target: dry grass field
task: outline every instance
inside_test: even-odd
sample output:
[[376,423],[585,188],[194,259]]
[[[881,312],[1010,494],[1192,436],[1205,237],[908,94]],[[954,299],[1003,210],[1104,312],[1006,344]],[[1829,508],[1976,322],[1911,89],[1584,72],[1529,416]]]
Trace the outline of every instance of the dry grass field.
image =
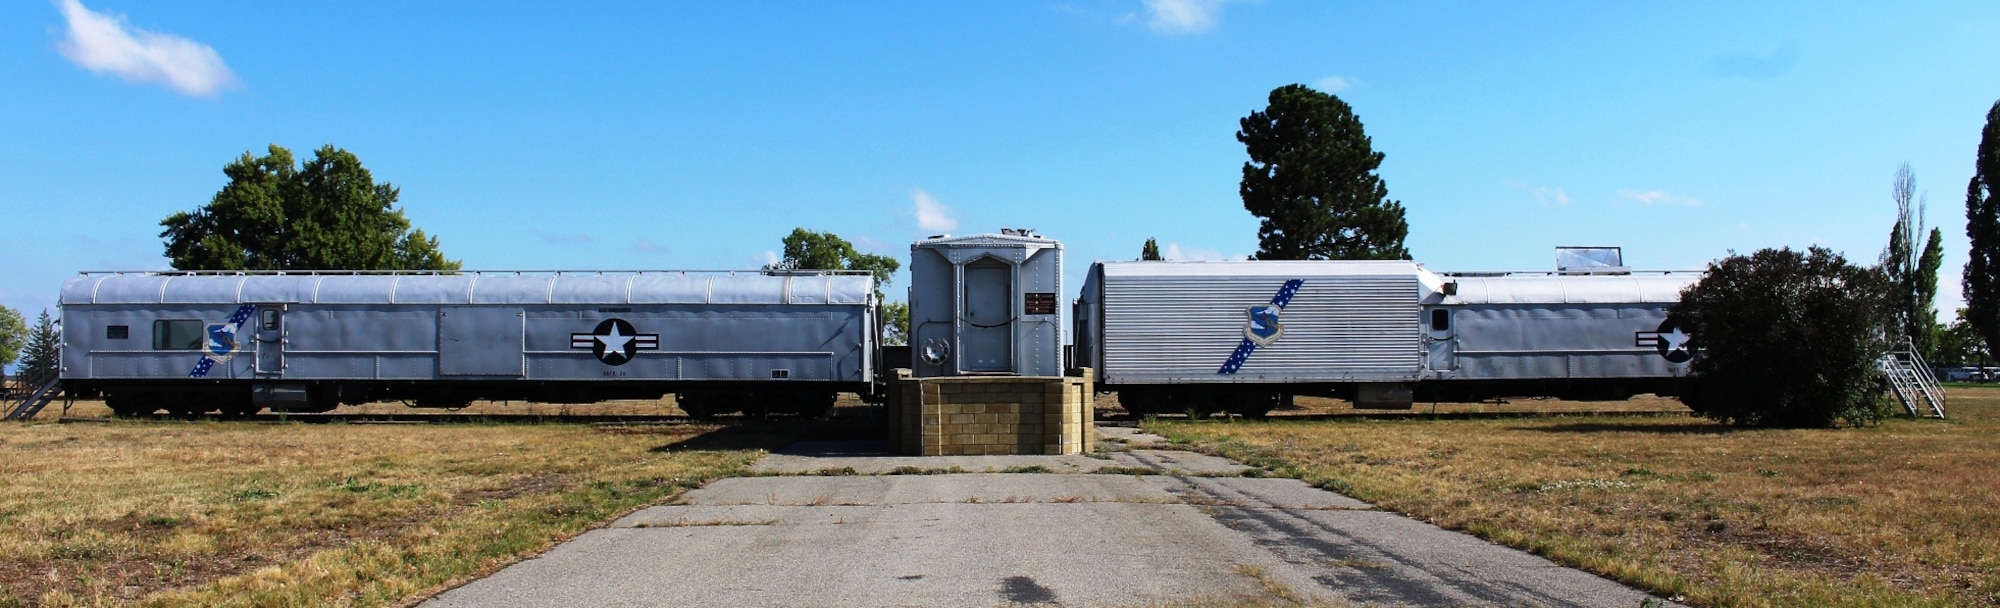
[[1832,430],[1737,430],[1692,417],[1580,417],[1480,420],[1364,420],[1233,422],[1153,421],[1148,430],[1290,474],[1406,514],[1533,552],[1701,606],[2000,606],[2000,388],[1952,387],[1950,393],[1951,421],[1896,419],[1872,428]]
[[[641,505],[654,503],[715,478],[731,475],[790,437],[781,424],[750,431],[691,426],[269,424],[242,422],[125,422],[57,424],[0,424],[0,428],[0,605],[392,606],[497,568]],[[86,403],[70,415],[89,415]]]

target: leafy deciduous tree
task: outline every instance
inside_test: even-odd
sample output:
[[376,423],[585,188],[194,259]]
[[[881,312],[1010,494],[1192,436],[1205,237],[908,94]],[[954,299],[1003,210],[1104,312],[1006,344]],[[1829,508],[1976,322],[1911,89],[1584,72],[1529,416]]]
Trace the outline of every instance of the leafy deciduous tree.
[[1962,285],[1967,307],[1966,319],[1984,341],[1989,359],[2000,359],[2000,351],[1990,350],[2000,346],[2000,101],[1996,101],[1989,111],[1977,150],[1975,175],[1969,181],[1966,201],[1967,235],[1969,239],[1968,262],[1963,271]]
[[883,307],[883,313],[886,329],[884,340],[885,345],[896,346],[907,345],[910,333],[909,303],[898,301],[886,303]]
[[0,306],[0,367],[13,363],[19,357],[20,352],[28,337],[28,331],[23,317],[17,310],[4,306]]
[[1888,347],[1883,335],[1893,326],[1892,305],[1886,301],[1887,280],[1879,270],[1856,267],[1828,249],[1814,247],[1805,252],[1765,249],[1748,256],[1734,255],[1710,264],[1705,278],[1683,291],[1669,315],[1691,335],[1697,354],[1691,365],[1697,389],[1687,404],[1698,413],[1726,423],[1749,426],[1812,427],[1870,424],[1889,414],[1885,379],[1875,364]]
[[1942,261],[1941,232],[1933,229],[1922,251],[1916,248],[1919,240],[1925,236],[1927,196],[1920,197],[1917,193],[1915,176],[1907,162],[1898,167],[1892,183],[1892,201],[1897,207],[1897,219],[1892,229],[1889,242],[1880,259],[1880,266],[1890,286],[1890,303],[1899,324],[1900,335],[1907,338],[1915,351],[1928,357],[1932,354],[1936,325],[1934,305],[1937,287],[1937,273]]
[[1387,198],[1386,186],[1376,172],[1385,155],[1374,151],[1361,123],[1346,103],[1333,95],[1295,84],[1272,90],[1267,108],[1241,119],[1237,140],[1245,145],[1251,160],[1243,165],[1240,192],[1246,210],[1260,219],[1258,259],[1409,259],[1404,243],[1408,230],[1403,205]]
[[205,205],[193,211],[176,213],[162,221],[166,252],[175,268],[183,270],[305,270],[309,269],[374,270],[457,270],[461,263],[444,258],[435,238],[413,229],[396,203],[401,191],[387,182],[377,183],[354,154],[332,146],[322,146],[304,166],[295,166],[291,151],[273,144],[265,157],[255,157],[247,152],[223,168],[230,181]]
[[[766,267],[776,269],[854,270],[870,272],[876,280],[876,295],[878,300],[883,300],[883,291],[893,279],[893,273],[900,268],[900,262],[893,257],[859,252],[847,241],[830,232],[815,232],[796,227],[791,233],[782,239],[784,254],[781,260]],[[891,345],[906,343],[909,332],[908,307],[906,303],[892,302],[884,305],[884,316],[890,330],[885,339]]]

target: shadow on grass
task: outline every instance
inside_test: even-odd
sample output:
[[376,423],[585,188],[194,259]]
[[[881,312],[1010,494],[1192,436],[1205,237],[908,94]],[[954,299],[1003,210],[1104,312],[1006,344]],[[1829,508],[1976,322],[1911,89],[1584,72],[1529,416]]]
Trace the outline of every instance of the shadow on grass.
[[795,423],[777,423],[721,427],[711,431],[651,448],[649,452],[658,453],[693,451],[776,450],[795,441],[805,430]]
[[1716,423],[1677,424],[1646,422],[1622,423],[1577,423],[1540,426],[1512,426],[1509,430],[1557,433],[1596,433],[1619,432],[1679,435],[1727,434],[1750,430]]

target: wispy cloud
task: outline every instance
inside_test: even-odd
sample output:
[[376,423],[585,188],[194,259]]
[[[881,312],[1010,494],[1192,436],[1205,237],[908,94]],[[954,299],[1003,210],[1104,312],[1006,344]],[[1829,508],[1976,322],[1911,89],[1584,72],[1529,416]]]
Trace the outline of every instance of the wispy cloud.
[[669,248],[648,238],[640,238],[634,246],[635,250],[642,254],[655,255],[663,255],[669,252]]
[[1561,186],[1534,186],[1514,180],[1503,180],[1502,184],[1508,187],[1528,193],[1535,197],[1538,202],[1544,206],[1553,205],[1566,206],[1572,204],[1572,199]]
[[1169,242],[1162,251],[1162,257],[1170,261],[1205,261],[1238,260],[1247,259],[1247,255],[1228,255],[1218,250],[1199,248],[1185,248],[1175,243]]
[[952,231],[958,226],[958,221],[951,217],[950,209],[925,190],[919,188],[912,190],[911,195],[914,203],[916,223],[920,229],[927,232],[940,233]]
[[1761,55],[1748,51],[1731,52],[1711,58],[1708,63],[1711,71],[1720,76],[1728,77],[1732,76],[1760,82],[1772,80],[1789,72],[1799,63],[1800,55],[1796,45],[1790,42],[1786,42],[1770,53]]
[[1148,26],[1155,31],[1168,34],[1193,34],[1206,32],[1214,28],[1220,17],[1221,9],[1228,0],[1144,0],[1145,16]]
[[1327,93],[1337,93],[1347,89],[1353,85],[1354,81],[1348,78],[1337,76],[1328,76],[1312,82],[1312,85],[1314,89]]
[[1640,191],[1636,190],[1620,190],[1619,195],[1624,198],[1636,201],[1648,206],[1664,205],[1669,206],[1701,206],[1703,201],[1694,197],[1676,194],[1659,190]]
[[563,245],[575,245],[588,243],[592,240],[588,234],[580,233],[568,234],[551,232],[537,229],[533,232],[538,239],[550,244]]
[[67,37],[57,45],[61,54],[77,65],[93,72],[114,74],[130,83],[157,82],[188,95],[210,97],[237,83],[236,77],[212,47],[180,36],[152,32],[131,26],[122,15],[95,12],[83,6],[79,0],[59,0],[58,5],[67,23]]
[[753,264],[761,268],[768,268],[776,265],[782,258],[773,250],[766,250],[752,257]]

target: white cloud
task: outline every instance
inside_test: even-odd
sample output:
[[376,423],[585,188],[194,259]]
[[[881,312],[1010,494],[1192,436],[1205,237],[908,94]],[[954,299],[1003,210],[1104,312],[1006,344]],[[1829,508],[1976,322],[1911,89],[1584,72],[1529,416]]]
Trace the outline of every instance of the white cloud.
[[1147,23],[1155,31],[1171,34],[1189,34],[1206,32],[1214,27],[1220,16],[1221,9],[1227,0],[1144,0]]
[[1197,248],[1184,248],[1175,243],[1169,242],[1162,251],[1162,257],[1169,261],[1208,261],[1241,260],[1247,259],[1247,255],[1227,255],[1218,250]]
[[773,250],[766,250],[757,256],[753,256],[753,263],[760,268],[764,268],[774,266],[781,260],[780,256]]
[[1704,203],[1700,199],[1659,190],[1640,191],[1634,190],[1620,190],[1619,196],[1636,201],[1648,206],[1662,205],[1677,206],[1700,206]]
[[78,66],[94,72],[114,74],[129,82],[158,82],[185,94],[197,96],[214,96],[223,88],[237,83],[235,76],[212,47],[179,36],[151,32],[131,26],[123,16],[91,11],[76,0],[59,0],[58,5],[67,22],[67,36],[57,47],[63,55]]
[[950,210],[924,189],[912,189],[911,195],[915,206],[915,215],[918,227],[924,231],[934,233],[948,233],[958,226],[957,220],[950,217]]
[[1345,90],[1354,84],[1354,81],[1344,77],[1336,76],[1330,76],[1313,81],[1313,88],[1322,92],[1329,93],[1336,93]]
[[1534,196],[1541,205],[1546,206],[1552,204],[1566,206],[1572,204],[1572,199],[1562,187],[1552,186],[1531,186],[1525,183],[1509,179],[1502,181],[1503,185],[1528,193]]
[[649,238],[640,238],[635,245],[635,249],[640,253],[654,255],[660,255],[668,253],[668,248],[664,245],[657,243]]

